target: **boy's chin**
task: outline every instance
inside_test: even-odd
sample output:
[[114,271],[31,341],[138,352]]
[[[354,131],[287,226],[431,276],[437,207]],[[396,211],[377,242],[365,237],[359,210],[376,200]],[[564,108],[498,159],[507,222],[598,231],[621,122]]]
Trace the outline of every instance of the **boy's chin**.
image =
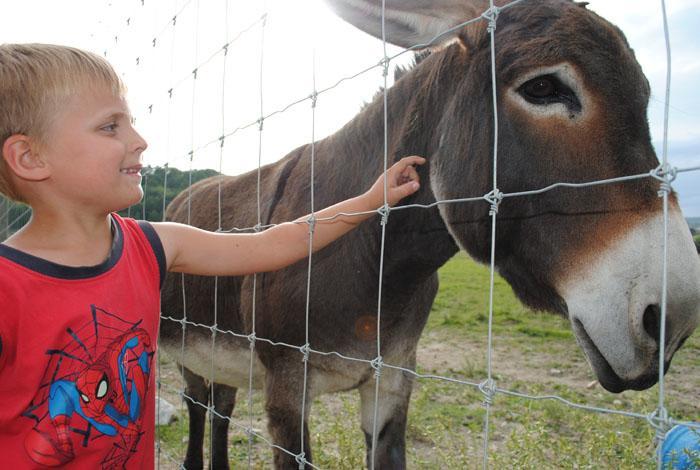
[[110,212],[118,212],[129,209],[129,208],[141,203],[143,199],[143,193],[139,193],[138,197],[134,197],[128,200],[116,207],[109,211]]

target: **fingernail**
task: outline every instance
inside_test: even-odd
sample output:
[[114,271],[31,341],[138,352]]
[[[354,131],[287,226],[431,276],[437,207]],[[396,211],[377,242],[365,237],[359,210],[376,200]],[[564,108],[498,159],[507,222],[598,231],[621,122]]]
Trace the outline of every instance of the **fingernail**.
[[418,190],[420,186],[419,183],[414,181],[411,186],[413,190]]

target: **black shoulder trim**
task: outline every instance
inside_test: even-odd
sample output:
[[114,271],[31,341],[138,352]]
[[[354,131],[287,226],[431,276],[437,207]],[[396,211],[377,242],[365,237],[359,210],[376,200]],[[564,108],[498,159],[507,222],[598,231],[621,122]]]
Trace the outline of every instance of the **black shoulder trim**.
[[0,243],[0,256],[6,258],[15,263],[41,274],[60,279],[73,280],[88,279],[105,273],[115,266],[121,257],[123,249],[123,235],[122,228],[115,218],[111,216],[111,222],[113,233],[113,240],[111,250],[109,256],[104,262],[94,266],[83,266],[77,267],[61,265],[23,252]]
[[166,274],[166,259],[164,250],[160,239],[152,225],[147,221],[139,220],[137,223],[147,238],[152,248],[158,263],[160,276],[160,285],[162,288]]

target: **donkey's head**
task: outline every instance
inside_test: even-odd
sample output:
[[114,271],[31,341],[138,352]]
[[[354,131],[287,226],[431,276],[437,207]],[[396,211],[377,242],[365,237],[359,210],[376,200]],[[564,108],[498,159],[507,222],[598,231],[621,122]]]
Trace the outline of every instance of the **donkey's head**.
[[[559,182],[583,183],[649,172],[660,164],[651,145],[646,113],[650,87],[621,31],[580,4],[565,0],[531,0],[500,10],[495,35],[499,123],[498,188],[503,194],[537,189]],[[658,180],[647,178],[627,182],[576,188],[559,188],[537,195],[507,198],[501,203],[498,216],[496,265],[521,299],[531,306],[568,315],[577,338],[602,385],[610,391],[648,388],[658,380],[660,309],[662,293],[663,218]],[[430,185],[437,199],[450,199],[487,194],[492,188],[493,125],[490,42],[485,20],[458,29],[442,37],[441,47],[419,67],[444,67],[436,77],[449,78],[449,97],[443,99],[439,122],[424,123],[439,130],[439,143],[430,159]],[[674,195],[670,196],[668,285],[665,362],[667,367],[674,353],[697,326],[700,316],[700,261]],[[452,27],[480,15],[489,5],[461,0],[386,0],[385,28],[387,41],[406,47],[427,42]],[[457,243],[478,259],[488,261],[490,242],[489,206],[483,202],[440,205],[441,215]],[[381,38],[381,0],[329,0],[340,16],[369,33]]]

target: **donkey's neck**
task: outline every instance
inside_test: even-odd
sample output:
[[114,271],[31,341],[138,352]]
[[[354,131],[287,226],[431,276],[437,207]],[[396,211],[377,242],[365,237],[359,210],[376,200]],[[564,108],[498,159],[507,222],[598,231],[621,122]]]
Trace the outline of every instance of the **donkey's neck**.
[[[430,159],[439,145],[439,123],[450,98],[454,96],[455,80],[448,71],[463,70],[455,61],[465,59],[462,55],[448,50],[432,54],[398,80],[394,86],[387,90],[387,147],[389,165],[401,157],[414,154],[425,156],[429,162],[418,170],[421,176],[421,190],[400,204],[430,204],[436,200],[430,185],[429,171]],[[458,250],[436,208],[427,209],[411,208],[391,212],[386,234],[385,273],[387,282],[406,285],[410,289],[411,280],[418,282],[431,275]],[[362,172],[360,186],[355,191],[361,191],[370,185],[383,166],[384,144],[384,105],[382,92],[359,115],[331,138],[336,149],[343,149],[345,158],[357,163],[350,166]],[[381,229],[379,224],[368,224],[368,230],[374,238]]]

